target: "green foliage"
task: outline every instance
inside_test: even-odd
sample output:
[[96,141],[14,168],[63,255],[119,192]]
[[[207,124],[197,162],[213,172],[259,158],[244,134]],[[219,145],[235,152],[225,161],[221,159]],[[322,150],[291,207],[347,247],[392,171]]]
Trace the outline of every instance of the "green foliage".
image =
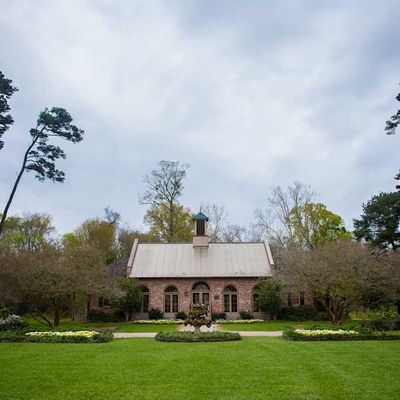
[[38,251],[43,249],[52,242],[51,236],[55,229],[52,223],[52,219],[49,215],[45,214],[34,213],[25,215],[23,217],[15,216],[8,217],[5,223],[2,235],[0,237],[0,246],[1,248],[19,252],[24,251]]
[[27,325],[25,321],[19,316],[14,314],[9,314],[9,310],[4,308],[1,310],[0,327],[0,331],[13,330],[26,327]]
[[148,190],[140,197],[141,204],[147,204],[151,206],[144,219],[146,223],[150,225],[150,234],[158,238],[158,240],[169,242],[190,240],[192,233],[192,216],[190,211],[179,204],[178,200],[181,196],[183,191],[183,181],[189,166],[178,162],[166,161],[159,161],[157,169],[152,170],[150,174],[144,177],[144,181],[147,185]]
[[281,293],[282,289],[281,284],[279,281],[272,279],[266,279],[259,285],[257,289],[258,299],[261,310],[269,314],[271,319],[276,319],[278,313],[282,305],[282,295]]
[[182,311],[179,312],[175,314],[175,318],[178,320],[186,320],[188,317],[187,313],[186,313]]
[[5,143],[1,140],[3,135],[9,128],[13,123],[14,121],[12,117],[8,112],[10,109],[8,101],[11,97],[18,89],[12,85],[12,80],[5,78],[4,74],[0,70],[0,151],[3,147]]
[[185,325],[190,325],[194,326],[195,330],[195,332],[199,332],[199,330],[201,326],[205,326],[210,327],[211,325],[211,320],[209,316],[208,315],[208,306],[204,304],[194,304],[189,312],[187,320],[185,321]]
[[[396,134],[395,133],[397,128],[400,122],[400,108],[395,114],[390,117],[390,118],[386,123],[385,130],[388,135]],[[396,100],[399,101],[400,101],[400,93],[396,96]]]
[[134,279],[125,277],[118,278],[118,286],[121,292],[121,294],[116,301],[114,305],[117,309],[124,313],[125,317],[127,321],[131,320],[133,313],[139,309],[141,302],[141,292],[136,283]]
[[241,338],[240,334],[236,332],[217,332],[203,333],[181,332],[161,332],[156,335],[156,340],[166,342],[212,342],[235,341],[240,340]]
[[284,307],[279,311],[278,316],[278,320],[293,321],[327,321],[330,319],[328,311],[318,311],[311,307],[302,307],[298,308]]
[[352,238],[351,233],[346,231],[343,219],[339,216],[328,210],[324,204],[320,203],[314,203],[308,202],[303,205],[292,208],[289,217],[294,230],[294,234],[300,243],[304,243],[305,247],[312,249],[319,247],[330,241],[345,240],[349,240]]
[[154,205],[145,213],[144,222],[150,226],[149,235],[158,239],[156,241],[173,242],[187,242],[191,240],[193,235],[193,228],[192,213],[189,209],[177,204],[168,205],[164,203],[160,205]]
[[253,319],[253,315],[248,311],[247,310],[243,310],[239,312],[240,316],[240,319],[245,320],[251,320]]
[[125,321],[125,317],[124,313],[118,312],[105,312],[101,310],[95,310],[91,309],[89,314],[88,317],[88,321],[97,322],[118,322]]
[[227,317],[226,313],[212,313],[212,321],[221,320],[226,320],[227,318]]
[[361,327],[369,329],[376,331],[390,331],[396,329],[400,324],[400,318],[396,311],[388,309],[381,307],[379,311],[375,313],[374,319],[365,319],[361,320],[360,325]]
[[19,342],[42,343],[104,343],[109,342],[113,340],[113,336],[111,332],[97,332],[93,337],[77,336],[28,336],[25,334],[18,334],[14,335],[0,336],[0,342]]
[[152,320],[159,320],[163,318],[163,312],[158,308],[153,308],[149,310],[148,315],[149,319]]
[[55,167],[55,161],[60,158],[67,158],[64,152],[59,146],[55,146],[49,143],[51,137],[60,138],[75,143],[80,142],[83,138],[84,131],[76,126],[72,124],[72,117],[64,108],[54,107],[50,110],[46,109],[40,113],[37,122],[36,127],[30,130],[30,134],[32,139],[32,143],[27,154],[25,171],[35,171],[35,177],[41,181],[49,179],[55,182],[63,182],[65,179],[65,173]]
[[387,334],[383,332],[372,332],[364,333],[361,331],[356,334],[331,334],[327,333],[318,335],[308,336],[297,333],[295,329],[288,329],[283,332],[283,338],[287,340],[296,341],[344,341],[385,340],[400,340],[400,334]]
[[381,193],[373,197],[365,204],[363,204],[363,213],[359,219],[354,219],[354,235],[359,240],[364,240],[374,246],[384,249],[396,250],[400,245],[400,190],[399,192]]

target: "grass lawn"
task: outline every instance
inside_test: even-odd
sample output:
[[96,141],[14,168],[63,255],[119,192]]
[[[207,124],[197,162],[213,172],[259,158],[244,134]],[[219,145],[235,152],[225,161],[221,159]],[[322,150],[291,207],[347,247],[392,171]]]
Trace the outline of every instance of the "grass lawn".
[[[159,325],[161,324],[138,324],[123,322],[96,322],[74,323],[69,320],[62,320],[60,326],[60,327],[53,329],[61,331],[72,330],[85,330],[108,329],[113,331],[122,332],[171,332],[177,330],[177,325],[171,324]],[[27,319],[28,323],[35,329],[44,330],[48,329],[43,324],[31,319]]]
[[2,400],[35,399],[84,399],[109,400],[142,399],[276,399],[328,400],[333,399],[376,400],[397,398],[400,390],[400,341],[332,342],[287,342],[280,338],[245,338],[241,341],[225,343],[163,343],[148,339],[125,339],[103,344],[52,344],[0,343],[0,396]]
[[[328,321],[303,321],[299,322],[295,321],[266,321],[262,322],[248,324],[220,324],[221,328],[227,331],[278,331],[285,330],[289,326],[293,326],[299,328],[303,328],[315,326],[326,328],[339,327],[336,325],[332,325],[332,323]],[[350,321],[343,324],[342,327],[351,326],[355,326],[358,324],[357,321]]]

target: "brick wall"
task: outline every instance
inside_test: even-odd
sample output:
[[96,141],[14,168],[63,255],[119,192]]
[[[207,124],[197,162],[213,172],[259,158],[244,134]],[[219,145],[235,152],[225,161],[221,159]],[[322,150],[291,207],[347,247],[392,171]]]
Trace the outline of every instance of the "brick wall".
[[[179,299],[179,311],[188,312],[192,301],[192,288],[195,283],[201,281],[206,283],[210,288],[210,302],[213,313],[223,313],[223,293],[225,286],[232,285],[237,289],[238,303],[238,313],[231,313],[228,317],[233,318],[237,318],[239,312],[243,310],[247,310],[252,312],[252,294],[253,288],[262,280],[258,278],[216,278],[202,279],[180,278],[160,278],[158,279],[138,279],[138,285],[144,285],[150,290],[150,301],[149,308],[158,308],[164,311],[164,291],[167,286],[173,285],[178,289]],[[172,318],[175,314],[165,314],[165,318]],[[143,315],[137,315],[136,318],[141,318]]]

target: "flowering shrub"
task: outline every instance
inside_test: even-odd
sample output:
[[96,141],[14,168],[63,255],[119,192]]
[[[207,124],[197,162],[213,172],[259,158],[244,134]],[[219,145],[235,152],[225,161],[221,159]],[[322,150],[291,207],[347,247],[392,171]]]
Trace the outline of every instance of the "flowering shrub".
[[208,315],[208,306],[204,304],[194,304],[193,309],[189,312],[187,320],[185,320],[185,326],[188,325],[194,326],[194,333],[199,335],[201,326],[205,326],[210,327],[211,325],[211,320],[209,316]]
[[10,315],[0,318],[0,331],[11,330],[22,328],[26,326],[26,324],[24,320],[19,316],[14,314],[10,314]]
[[340,329],[336,330],[322,329],[295,329],[294,331],[298,334],[308,336],[329,335],[354,335],[359,333],[359,332],[352,330],[348,330]]
[[173,324],[183,324],[184,322],[184,320],[178,319],[173,320],[171,319],[160,319],[158,320],[136,320],[132,322],[135,324],[153,324],[160,325],[164,324],[168,325]]
[[400,334],[386,334],[383,332],[372,332],[374,331],[365,332],[341,329],[333,330],[335,329],[295,329],[291,328],[283,332],[283,337],[288,340],[301,341],[329,341],[356,340],[400,340]]
[[68,343],[91,342],[96,343],[103,342],[107,342],[112,340],[113,338],[112,334],[109,332],[83,331],[67,331],[63,332],[53,331],[44,331],[42,332],[37,331],[33,332],[24,333],[27,340],[33,342],[58,343]]
[[247,320],[243,319],[239,319],[235,320],[217,320],[216,323],[221,324],[249,324],[253,323],[264,322],[264,320],[260,319],[249,319]]

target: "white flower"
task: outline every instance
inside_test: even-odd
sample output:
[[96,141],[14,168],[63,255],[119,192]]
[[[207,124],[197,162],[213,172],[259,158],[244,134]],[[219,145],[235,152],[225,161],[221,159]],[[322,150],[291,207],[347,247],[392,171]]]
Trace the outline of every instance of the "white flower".
[[322,329],[318,330],[302,329],[295,329],[295,332],[301,335],[308,336],[332,335],[355,335],[359,333],[353,330],[345,330],[341,329],[337,330]]
[[24,335],[30,336],[45,337],[51,337],[55,336],[62,337],[80,337],[93,338],[94,336],[99,334],[99,332],[93,331],[67,331],[63,332],[55,331],[45,331],[41,332],[39,331],[35,331],[33,332],[29,332]]

